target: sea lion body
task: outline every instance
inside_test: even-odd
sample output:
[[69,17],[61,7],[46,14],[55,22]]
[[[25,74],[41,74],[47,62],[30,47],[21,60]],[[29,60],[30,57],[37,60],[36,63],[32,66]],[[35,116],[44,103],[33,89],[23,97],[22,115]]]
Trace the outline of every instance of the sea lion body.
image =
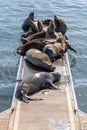
[[38,39],[36,40],[32,40],[28,42],[25,42],[27,43],[23,45],[18,48],[17,49],[17,53],[23,56],[24,56],[29,49],[34,48],[40,50],[41,52],[46,44],[47,46],[48,42],[44,40],[47,40],[45,39]]
[[52,62],[56,60],[61,58],[62,57],[64,53],[62,47],[61,48],[61,43],[56,43],[52,44],[49,44],[44,46],[43,51],[43,52],[47,54]]
[[26,102],[27,103],[28,103],[30,98],[27,96],[30,96],[40,91],[40,90],[47,89],[59,90],[60,89],[56,87],[53,83],[59,81],[60,81],[61,77],[60,73],[56,72],[49,73],[47,72],[41,72],[34,74],[30,77],[29,77],[21,82],[16,94],[16,97],[22,101]]
[[37,25],[39,32],[43,31],[43,26],[42,22],[38,20]]
[[26,38],[22,37],[21,40],[23,44],[24,44],[29,41],[41,38],[46,38],[46,33],[43,29],[43,31],[39,32],[36,33],[28,36]]
[[35,66],[46,70],[51,72],[54,71],[55,67],[53,67],[53,66],[48,55],[36,49],[31,49],[27,51],[26,54],[26,59]]
[[27,32],[28,31],[30,26],[30,22],[31,20],[34,21],[34,12],[31,12],[27,18],[25,20],[22,25],[22,27],[23,31]]
[[67,30],[67,26],[64,21],[65,20],[60,19],[59,17],[55,15],[54,18],[54,22],[56,27],[55,30],[56,32],[60,32],[64,35],[65,34]]
[[53,19],[48,19],[40,21],[43,22],[41,23],[47,26],[49,26],[49,25],[52,20]]
[[53,21],[51,19],[51,21],[48,28],[47,29],[46,34],[46,38],[57,38],[58,36],[56,32],[55,31],[55,26]]

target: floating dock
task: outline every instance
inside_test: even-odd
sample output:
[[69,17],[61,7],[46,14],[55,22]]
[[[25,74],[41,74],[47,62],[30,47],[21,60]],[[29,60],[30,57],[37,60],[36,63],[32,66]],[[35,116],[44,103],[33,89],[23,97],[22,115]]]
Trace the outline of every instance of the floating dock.
[[[48,90],[43,90],[36,94],[31,97],[36,98],[41,98],[44,100],[38,101],[30,101],[29,105],[20,101],[15,98],[15,93],[18,86],[18,83],[16,83],[16,84],[13,97],[12,104],[10,109],[0,114],[0,130],[87,130],[87,115],[79,111],[77,106],[76,99],[74,91],[72,78],[70,68],[67,54],[65,54],[63,62],[61,59],[54,62],[54,66],[56,67],[56,72],[60,72],[62,76],[62,78],[59,84],[55,84],[62,89],[60,90],[62,91]],[[35,73],[38,71],[36,71],[30,67],[27,67],[27,66],[23,57],[21,57],[18,71],[17,78],[18,79],[25,78],[30,75],[30,76]]]

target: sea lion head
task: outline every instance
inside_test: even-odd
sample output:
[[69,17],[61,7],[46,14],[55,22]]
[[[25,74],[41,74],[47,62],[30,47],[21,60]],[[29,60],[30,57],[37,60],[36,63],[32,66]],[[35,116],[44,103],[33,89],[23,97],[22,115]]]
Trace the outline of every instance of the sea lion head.
[[61,74],[58,72],[53,72],[51,73],[52,75],[52,79],[53,81],[52,82],[54,83],[58,81],[60,81],[61,77]]
[[31,12],[29,15],[29,19],[33,21],[34,21],[34,12]]
[[17,53],[23,56],[24,56],[26,51],[25,51],[20,47],[18,48],[17,49]]
[[55,26],[58,26],[59,22],[59,17],[55,15],[54,16],[54,22]]

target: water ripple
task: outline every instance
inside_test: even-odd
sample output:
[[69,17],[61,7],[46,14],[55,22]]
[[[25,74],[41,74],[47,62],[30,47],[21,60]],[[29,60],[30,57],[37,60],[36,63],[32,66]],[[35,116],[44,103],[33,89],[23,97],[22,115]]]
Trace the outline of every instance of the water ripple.
[[[10,82],[16,78],[17,69],[18,65],[19,57],[16,53],[16,48],[21,44],[20,41],[20,36],[22,31],[21,28],[21,24],[31,11],[35,11],[35,19],[40,19],[53,18],[55,14],[63,18],[68,26],[68,31],[67,33],[71,44],[77,51],[77,55],[72,52],[68,51],[69,53],[70,63],[72,68],[72,72],[74,81],[77,98],[78,102],[79,108],[84,111],[87,112],[85,109],[87,107],[86,98],[86,91],[87,81],[86,83],[87,71],[86,67],[87,65],[87,42],[86,44],[87,38],[87,4],[86,0],[57,0],[52,0],[48,1],[44,0],[43,1],[39,0],[31,0],[33,1],[25,0],[4,0],[0,0],[1,5],[0,6],[0,56],[0,107],[0,111],[7,109],[10,105],[13,92],[14,85]],[[84,104],[83,101],[83,97],[85,97],[84,100]]]

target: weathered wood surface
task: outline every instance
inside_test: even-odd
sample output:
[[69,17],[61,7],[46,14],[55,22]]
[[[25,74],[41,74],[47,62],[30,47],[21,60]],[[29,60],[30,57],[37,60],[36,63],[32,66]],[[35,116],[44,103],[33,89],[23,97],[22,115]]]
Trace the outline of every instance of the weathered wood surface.
[[[58,128],[59,123],[61,123],[71,130],[87,130],[87,117],[81,113],[80,113],[77,111],[75,111],[75,103],[71,85],[70,77],[67,64],[66,57],[64,57],[64,61],[61,60],[54,62],[55,67],[56,65],[56,69],[55,71],[59,72],[62,74],[62,78],[59,84],[55,84],[62,89],[60,90],[62,91],[48,90],[44,90],[32,96],[32,98],[41,98],[44,100],[38,101],[30,101],[29,105],[15,99],[14,107],[14,111],[12,113],[11,110],[10,110],[5,113],[2,113],[0,116],[0,130],[25,130],[23,129],[30,130],[54,130]],[[22,63],[21,65],[19,77],[22,78],[28,77],[27,76],[37,72],[37,71],[33,69],[26,66],[24,59],[22,59]]]

